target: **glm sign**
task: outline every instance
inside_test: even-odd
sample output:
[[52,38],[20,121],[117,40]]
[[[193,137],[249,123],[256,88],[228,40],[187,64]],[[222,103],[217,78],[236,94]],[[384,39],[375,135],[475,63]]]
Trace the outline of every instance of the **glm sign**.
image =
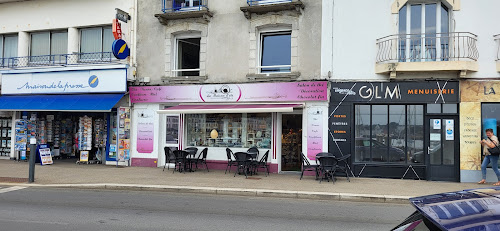
[[126,92],[126,69],[109,69],[105,70],[92,70],[70,71],[53,72],[31,73],[20,73],[16,74],[4,73],[2,76],[2,87],[1,92],[3,95],[12,94],[60,94],[83,93],[111,93]]

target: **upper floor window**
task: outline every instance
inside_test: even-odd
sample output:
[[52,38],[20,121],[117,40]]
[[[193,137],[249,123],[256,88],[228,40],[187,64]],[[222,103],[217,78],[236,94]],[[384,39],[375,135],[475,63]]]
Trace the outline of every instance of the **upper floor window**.
[[260,64],[258,69],[260,73],[282,73],[291,72],[291,31],[281,31],[277,32],[271,32],[261,33],[260,40]]
[[80,36],[80,54],[80,59],[112,59],[113,55],[111,54],[112,50],[112,45],[114,38],[111,27],[94,27],[92,28],[87,28],[81,29]]
[[192,10],[199,9],[199,8],[202,4],[202,0],[174,0],[173,4],[173,8],[180,10]]
[[7,66],[7,58],[16,57],[17,57],[18,51],[18,36],[16,35],[0,35],[0,67],[5,66]]
[[200,35],[186,35],[184,36],[176,36],[176,43],[175,47],[176,51],[175,68],[172,72],[177,72],[176,76],[200,76],[200,45],[201,39]]
[[62,60],[61,58],[53,55],[67,54],[68,40],[68,35],[67,31],[48,31],[42,32],[31,33],[30,54],[30,62],[55,61]]
[[449,59],[450,23],[449,9],[445,5],[438,2],[439,3],[424,3],[414,4],[408,3],[399,10],[399,33],[400,37],[398,46],[399,58],[401,62],[410,61],[445,61]]

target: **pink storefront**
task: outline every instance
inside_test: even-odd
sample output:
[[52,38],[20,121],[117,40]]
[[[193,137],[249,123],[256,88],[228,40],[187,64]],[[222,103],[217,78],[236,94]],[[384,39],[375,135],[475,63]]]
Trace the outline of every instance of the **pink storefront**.
[[131,160],[132,166],[164,167],[165,163],[164,147],[183,149],[190,147],[197,147],[199,152],[206,147],[208,151],[207,161],[209,169],[225,169],[227,165],[226,148],[230,148],[233,152],[244,151],[251,147],[257,147],[259,151],[259,158],[269,151],[269,162],[272,172],[299,171],[301,166],[300,157],[301,151],[311,159],[319,152],[328,151],[328,81],[309,81],[302,82],[191,85],[165,86],[137,86],[129,88],[131,102],[133,106],[132,117],[132,140]]

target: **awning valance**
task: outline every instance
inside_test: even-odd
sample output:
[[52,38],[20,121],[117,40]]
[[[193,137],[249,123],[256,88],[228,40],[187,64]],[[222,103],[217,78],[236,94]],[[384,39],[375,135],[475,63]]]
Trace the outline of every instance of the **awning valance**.
[[157,112],[163,114],[199,114],[222,113],[256,113],[279,112],[292,112],[294,108],[298,108],[304,106],[301,104],[209,104],[205,105],[180,105],[164,109]]

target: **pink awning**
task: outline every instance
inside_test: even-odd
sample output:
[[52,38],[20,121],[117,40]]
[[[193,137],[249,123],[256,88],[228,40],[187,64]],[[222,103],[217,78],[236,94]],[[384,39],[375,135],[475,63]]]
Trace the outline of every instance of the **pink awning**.
[[198,114],[221,113],[252,113],[275,112],[292,112],[294,108],[299,108],[303,106],[302,104],[210,104],[206,105],[180,105],[168,108],[163,110],[159,110],[158,113],[163,114]]

